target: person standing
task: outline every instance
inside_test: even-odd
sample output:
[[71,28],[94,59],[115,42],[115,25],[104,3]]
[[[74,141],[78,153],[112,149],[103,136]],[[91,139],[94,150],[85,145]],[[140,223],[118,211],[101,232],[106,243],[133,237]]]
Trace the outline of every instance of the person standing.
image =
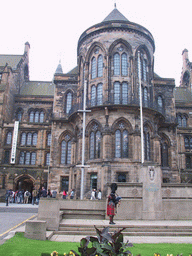
[[33,206],[36,201],[37,193],[38,193],[36,189],[34,188],[32,192],[32,204]]
[[116,197],[116,194],[115,193],[117,189],[117,185],[116,183],[112,183],[111,186],[111,192],[109,196],[108,195],[107,210],[107,215],[108,215],[110,219],[109,224],[115,224],[113,220],[114,216],[115,216],[115,212],[117,204],[118,204],[121,199],[121,197]]
[[101,190],[99,190],[97,195],[97,199],[100,200],[101,200],[102,196]]
[[63,199],[66,199],[67,194],[66,190],[63,190]]

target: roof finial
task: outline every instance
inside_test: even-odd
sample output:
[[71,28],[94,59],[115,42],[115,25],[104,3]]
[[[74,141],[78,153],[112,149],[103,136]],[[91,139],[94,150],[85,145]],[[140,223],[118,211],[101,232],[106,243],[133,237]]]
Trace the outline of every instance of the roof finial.
[[116,0],[114,2],[114,8],[116,8]]

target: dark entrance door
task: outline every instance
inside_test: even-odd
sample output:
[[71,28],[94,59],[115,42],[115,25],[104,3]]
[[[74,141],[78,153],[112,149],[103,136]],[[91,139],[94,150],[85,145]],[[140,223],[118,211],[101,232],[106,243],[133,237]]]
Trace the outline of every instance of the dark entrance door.
[[17,182],[16,186],[16,190],[25,190],[23,191],[29,190],[27,191],[32,192],[33,186],[33,182],[30,178],[29,176],[22,176]]

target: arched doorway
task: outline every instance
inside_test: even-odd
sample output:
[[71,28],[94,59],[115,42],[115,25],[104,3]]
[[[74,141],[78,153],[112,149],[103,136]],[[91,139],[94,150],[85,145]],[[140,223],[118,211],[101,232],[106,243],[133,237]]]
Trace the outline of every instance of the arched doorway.
[[30,192],[32,192],[32,190],[34,186],[34,182],[32,178],[28,175],[23,175],[21,176],[16,178],[15,182],[16,184],[16,190],[22,190],[26,191],[27,190]]

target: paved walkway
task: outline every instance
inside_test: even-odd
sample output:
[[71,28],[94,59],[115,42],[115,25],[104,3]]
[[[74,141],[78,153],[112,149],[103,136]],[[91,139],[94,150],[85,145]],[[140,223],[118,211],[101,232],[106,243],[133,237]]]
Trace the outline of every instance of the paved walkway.
[[[159,236],[154,237],[150,236],[143,236],[145,237],[137,236],[124,236],[124,241],[130,240],[128,241],[134,244],[135,243],[188,243],[192,244],[192,237],[184,236],[167,237],[167,236],[163,237]],[[176,226],[174,225],[181,226],[187,226],[192,225],[192,221],[187,221],[183,220],[179,221],[154,221],[134,220],[115,220],[116,225],[142,225],[160,225],[158,226],[165,225],[169,226],[171,225]],[[109,220],[98,220],[70,219],[66,219],[61,222],[65,224],[69,224],[94,225],[99,225],[105,226],[109,224]],[[0,203],[0,211],[4,209],[4,210],[8,208],[12,211],[12,210],[15,211],[17,209],[25,211],[28,210],[33,210],[37,211],[38,210],[38,206],[37,205],[25,204],[11,204],[7,207],[6,208],[5,203]],[[79,242],[81,238],[85,237],[83,236],[75,235],[77,236],[69,235],[66,236],[62,235],[54,235],[52,239],[52,241],[62,241]],[[15,233],[16,232],[25,232],[25,225],[23,222],[23,224],[10,231],[5,239],[5,240],[11,238]],[[47,235],[51,234],[47,231]]]

